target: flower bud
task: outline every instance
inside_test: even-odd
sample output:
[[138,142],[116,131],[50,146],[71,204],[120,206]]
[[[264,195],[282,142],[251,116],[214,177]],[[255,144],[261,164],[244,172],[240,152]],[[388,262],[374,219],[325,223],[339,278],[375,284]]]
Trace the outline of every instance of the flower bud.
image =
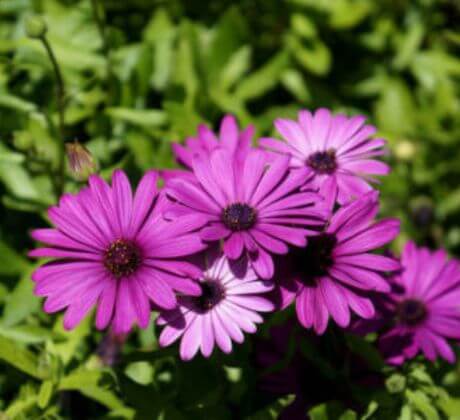
[[44,37],[47,31],[47,26],[45,22],[41,16],[31,16],[26,19],[25,24],[25,28],[27,36],[31,38],[40,38]]
[[69,166],[73,176],[78,180],[83,181],[87,179],[93,173],[97,172],[98,166],[93,157],[90,151],[83,145],[76,141],[73,143],[66,143],[66,151],[69,163]]

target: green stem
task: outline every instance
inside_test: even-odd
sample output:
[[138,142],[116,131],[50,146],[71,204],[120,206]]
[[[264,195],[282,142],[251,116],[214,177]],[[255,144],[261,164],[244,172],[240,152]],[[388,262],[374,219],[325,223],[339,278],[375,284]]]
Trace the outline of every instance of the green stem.
[[65,86],[61,71],[55,55],[46,36],[42,36],[40,39],[46,50],[51,62],[57,83],[56,95],[57,99],[58,115],[58,126],[60,139],[59,156],[59,160],[57,190],[57,195],[61,196],[64,190],[65,178],[65,161],[66,163],[65,154],[65,109],[66,105],[65,100]]

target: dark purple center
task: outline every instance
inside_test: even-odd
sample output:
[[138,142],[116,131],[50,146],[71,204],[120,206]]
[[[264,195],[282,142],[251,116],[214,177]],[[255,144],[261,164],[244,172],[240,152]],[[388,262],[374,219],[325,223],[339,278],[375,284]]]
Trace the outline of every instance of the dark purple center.
[[193,298],[194,303],[198,309],[205,312],[211,309],[224,299],[225,295],[225,289],[219,281],[213,280],[207,280],[199,284],[201,285],[202,292],[201,296]]
[[255,224],[256,220],[256,212],[253,208],[246,204],[240,203],[236,203],[228,206],[223,210],[222,215],[222,220],[224,224],[228,228],[233,231],[237,231],[248,230]]
[[327,274],[330,267],[332,267],[334,262],[332,253],[337,241],[335,235],[324,233],[317,236],[309,237],[307,248],[295,248],[292,250],[293,262],[293,266],[299,276],[307,286],[313,284],[316,279]]
[[104,256],[104,266],[117,278],[127,276],[135,272],[140,265],[141,259],[140,253],[138,247],[131,241],[123,239],[118,239],[109,246]]
[[409,326],[414,326],[419,324],[426,319],[428,314],[427,309],[425,305],[422,301],[416,299],[410,298],[404,300],[399,303],[396,309],[396,315],[398,320],[402,323]]
[[331,174],[336,170],[337,166],[336,157],[336,153],[334,149],[330,149],[322,152],[316,152],[309,156],[306,163],[319,174]]

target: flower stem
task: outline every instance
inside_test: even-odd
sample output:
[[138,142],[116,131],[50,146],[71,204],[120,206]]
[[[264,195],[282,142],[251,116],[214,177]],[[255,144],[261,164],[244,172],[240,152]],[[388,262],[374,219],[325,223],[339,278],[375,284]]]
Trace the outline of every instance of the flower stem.
[[60,139],[59,150],[59,161],[56,191],[58,197],[63,194],[65,181],[65,109],[66,105],[65,100],[65,86],[61,71],[55,55],[48,40],[45,35],[44,35],[39,38],[46,50],[52,65],[56,80],[57,85],[56,94],[58,113],[58,127]]

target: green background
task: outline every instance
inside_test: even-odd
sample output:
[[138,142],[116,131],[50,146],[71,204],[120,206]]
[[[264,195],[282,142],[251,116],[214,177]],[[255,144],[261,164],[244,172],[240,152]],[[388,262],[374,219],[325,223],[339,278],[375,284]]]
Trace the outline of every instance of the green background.
[[[159,351],[153,329],[133,333],[126,342],[120,362],[114,368],[104,367],[96,352],[104,335],[94,330],[90,318],[70,334],[62,330],[60,317],[42,314],[40,300],[32,295],[33,284],[29,276],[35,264],[24,256],[34,245],[28,234],[31,228],[47,225],[45,210],[57,200],[61,137],[59,129],[55,73],[41,41],[26,36],[25,23],[32,16],[41,15],[48,28],[47,38],[57,58],[65,82],[65,141],[82,141],[98,161],[102,175],[108,177],[116,166],[124,168],[135,183],[146,169],[174,167],[169,143],[195,134],[197,124],[204,121],[215,128],[225,112],[235,114],[241,125],[255,124],[258,135],[274,134],[272,123],[275,117],[295,117],[300,108],[314,109],[323,106],[352,115],[365,114],[389,143],[388,161],[394,170],[381,184],[382,214],[402,218],[402,234],[393,247],[398,252],[409,236],[430,247],[445,247],[453,254],[460,254],[460,96],[460,31],[460,3],[455,0],[297,0],[187,1],[108,0],[104,1],[0,0],[0,360],[0,417],[25,419],[46,418],[274,418],[289,399],[266,398],[256,390],[250,339],[231,356],[180,363],[175,350]],[[460,418],[457,368],[443,365],[411,364],[398,373],[379,364],[375,367],[388,379],[378,392],[362,394],[358,414],[337,403],[322,404],[313,410],[312,418]],[[354,345],[354,351],[378,357],[364,341]],[[66,191],[77,191],[82,185],[67,174]],[[280,320],[280,315],[274,316],[261,332]]]

